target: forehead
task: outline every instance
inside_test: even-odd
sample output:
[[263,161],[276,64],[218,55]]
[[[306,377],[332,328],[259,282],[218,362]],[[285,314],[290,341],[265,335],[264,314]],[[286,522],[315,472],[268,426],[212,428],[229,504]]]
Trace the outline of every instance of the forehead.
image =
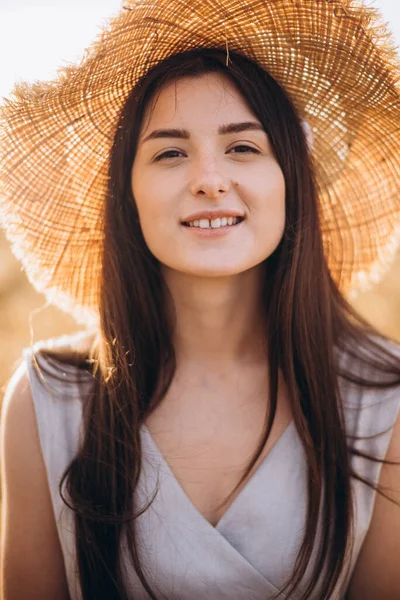
[[219,124],[226,121],[227,115],[231,120],[255,117],[240,92],[228,77],[220,73],[208,73],[197,77],[186,77],[166,84],[151,101],[145,112],[142,128],[143,135],[151,128],[167,127],[172,125],[181,127],[192,128],[210,126],[214,123]]

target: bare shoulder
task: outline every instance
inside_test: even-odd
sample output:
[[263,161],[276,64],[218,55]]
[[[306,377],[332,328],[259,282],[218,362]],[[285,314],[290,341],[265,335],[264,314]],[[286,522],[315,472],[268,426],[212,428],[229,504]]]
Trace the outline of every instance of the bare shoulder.
[[13,416],[17,410],[22,410],[22,414],[31,413],[31,417],[34,417],[33,403],[32,398],[28,374],[25,365],[22,363],[14,372],[9,382],[6,387],[5,393],[2,404],[1,420],[2,424],[6,418],[8,421],[11,414],[11,423],[13,420]]
[[[6,388],[5,394],[3,399],[1,413],[1,434],[2,456],[5,460],[1,466],[7,467],[7,473],[13,474],[14,470],[8,469],[8,467],[26,466],[26,461],[35,460],[40,450],[40,444],[36,427],[36,421],[29,379],[25,366],[22,363],[14,373]],[[35,451],[33,455],[27,452],[27,448]],[[22,465],[18,464],[22,458]],[[20,443],[22,438],[25,443]]]
[[1,586],[4,600],[51,598],[69,599],[62,554],[56,527],[44,460],[41,449],[32,395],[28,377],[25,366],[21,364],[8,383],[2,405],[0,426],[2,503],[1,549]]
[[[351,600],[399,600],[400,596],[400,464],[394,465],[383,464],[381,470],[378,486],[394,501],[392,502],[377,492],[371,523],[362,548],[351,580],[347,598]],[[386,460],[400,463],[400,411],[391,433],[391,437],[386,456]]]

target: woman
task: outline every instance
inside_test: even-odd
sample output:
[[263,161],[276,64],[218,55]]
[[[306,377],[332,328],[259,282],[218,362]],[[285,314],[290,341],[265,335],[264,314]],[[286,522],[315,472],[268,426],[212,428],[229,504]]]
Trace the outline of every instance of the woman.
[[[373,180],[360,192],[351,209],[358,227],[342,223],[330,232],[324,252],[321,204],[329,188],[332,200],[341,188],[346,197],[334,212],[336,220],[353,193],[348,162],[340,166],[343,139],[357,150],[361,132],[348,119],[344,138],[324,138],[320,124],[314,150],[332,161],[313,163],[311,128],[301,118],[288,92],[250,53],[188,42],[196,21],[188,19],[193,9],[177,1],[164,6],[142,5],[122,13],[78,70],[63,74],[51,112],[47,107],[49,134],[36,164],[36,182],[45,195],[39,170],[48,159],[53,142],[52,171],[47,166],[52,204],[40,212],[42,242],[49,246],[24,254],[41,263],[41,279],[49,265],[40,252],[53,252],[52,298],[76,315],[98,314],[98,321],[82,335],[41,342],[24,350],[24,361],[8,386],[3,408],[3,496],[2,573],[5,598],[287,598],[395,599],[400,595],[397,556],[400,549],[400,378],[399,346],[362,320],[346,300],[356,271],[361,272],[349,234],[383,227],[379,216],[367,219],[368,210],[373,210]],[[146,67],[138,67],[134,85],[122,92],[113,137],[107,142],[108,107],[118,104],[105,82],[129,33],[137,44],[152,44],[149,32],[145,35],[144,24],[157,32],[157,46],[140,48],[140,57],[153,57]],[[225,25],[236,31],[240,6],[249,37],[256,16],[273,9],[240,5],[222,10]],[[331,32],[337,26],[338,6],[315,4],[312,20],[317,12]],[[52,104],[52,88],[31,90],[31,122],[44,103]],[[156,57],[178,20],[175,33],[186,48]],[[308,83],[310,121],[319,106],[316,83]],[[212,18],[204,4],[201,28],[208,41],[213,34]],[[109,156],[105,167],[90,170],[90,157],[100,157],[108,142]],[[59,106],[68,115],[68,130],[50,121]],[[52,228],[60,227],[64,264],[53,255],[59,251]],[[25,190],[34,168],[25,145]],[[365,164],[358,164],[357,178],[367,177],[369,156],[365,145]],[[30,105],[28,90],[19,89],[19,110]],[[350,6],[355,23],[368,12]],[[13,169],[3,161],[10,191]],[[284,23],[288,13],[276,7],[276,19]],[[306,11],[309,2],[282,4]],[[91,111],[92,138],[83,124]],[[17,104],[4,116],[9,126]],[[95,192],[104,187],[104,207]],[[336,236],[342,232],[341,256]],[[379,137],[382,156],[388,150]],[[325,114],[326,134],[332,126]]]

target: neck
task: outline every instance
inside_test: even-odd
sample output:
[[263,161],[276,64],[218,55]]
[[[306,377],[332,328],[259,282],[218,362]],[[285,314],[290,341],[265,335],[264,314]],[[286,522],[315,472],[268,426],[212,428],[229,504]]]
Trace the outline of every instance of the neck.
[[173,334],[173,342],[178,365],[194,366],[211,374],[223,373],[246,365],[250,366],[266,362],[267,358],[266,341],[267,337],[265,313],[261,300],[262,264],[257,267],[235,275],[222,277],[199,277],[164,268],[164,277],[171,295],[167,308],[174,321]]

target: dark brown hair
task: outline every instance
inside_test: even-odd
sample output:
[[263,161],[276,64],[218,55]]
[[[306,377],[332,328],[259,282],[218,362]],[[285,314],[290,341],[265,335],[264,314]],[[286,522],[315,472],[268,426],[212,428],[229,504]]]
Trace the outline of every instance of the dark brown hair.
[[[65,472],[60,488],[64,501],[75,513],[77,565],[83,600],[127,599],[119,553],[122,527],[126,526],[131,560],[140,580],[152,599],[157,599],[141,568],[135,534],[135,518],[145,510],[134,505],[134,493],[141,471],[140,425],[165,396],[173,378],[176,366],[172,335],[174,325],[165,313],[167,289],[160,274],[159,264],[146,245],[141,229],[130,179],[141,124],[146,108],[165,84],[183,77],[198,77],[210,72],[223,73],[233,82],[268,134],[286,183],[286,222],[283,236],[277,248],[265,262],[265,275],[262,293],[268,324],[265,334],[268,346],[270,381],[270,407],[263,438],[238,487],[247,477],[262,451],[272,426],[277,403],[278,367],[282,370],[289,394],[295,424],[307,457],[308,508],[304,538],[292,576],[283,590],[290,597],[302,579],[316,541],[318,515],[324,490],[322,539],[314,572],[300,600],[308,599],[316,588],[321,572],[326,569],[319,594],[322,599],[330,596],[345,564],[352,537],[353,523],[351,478],[356,478],[377,489],[352,470],[351,455],[359,455],[368,460],[379,460],[353,449],[346,433],[339,378],[362,387],[380,389],[400,384],[400,359],[378,342],[385,339],[353,309],[340,292],[329,272],[323,250],[315,170],[298,114],[288,95],[273,78],[256,63],[236,52],[231,52],[228,66],[224,49],[201,49],[173,56],[151,68],[133,89],[121,111],[109,160],[109,184],[104,213],[104,234],[100,310],[100,327],[90,351],[82,359],[82,369],[88,356],[93,361],[94,391],[85,401],[84,413],[85,435],[79,452]],[[355,364],[365,365],[371,378],[365,379],[355,373]],[[338,358],[345,351],[349,357],[350,370],[340,366]]]

